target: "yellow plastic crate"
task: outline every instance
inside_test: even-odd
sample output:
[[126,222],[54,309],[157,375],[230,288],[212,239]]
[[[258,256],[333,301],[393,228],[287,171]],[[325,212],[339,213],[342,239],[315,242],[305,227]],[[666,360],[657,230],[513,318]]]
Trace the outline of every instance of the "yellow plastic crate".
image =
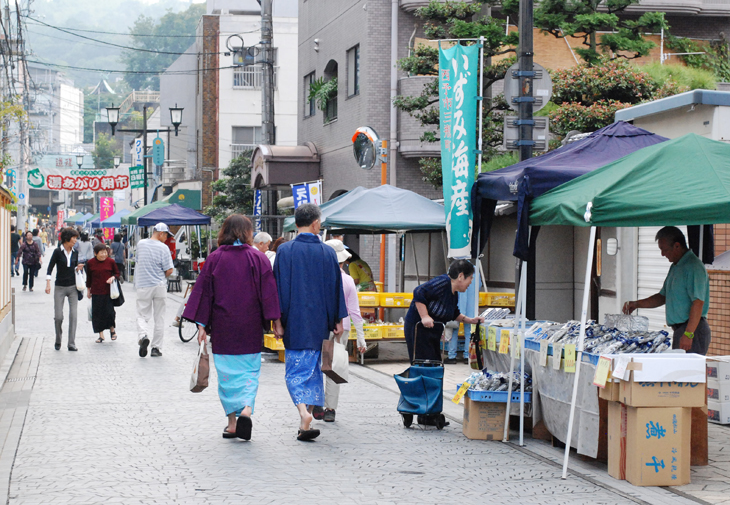
[[376,292],[358,292],[359,305],[362,307],[378,307],[380,299],[380,294]]
[[282,340],[275,338],[274,334],[264,334],[264,346],[269,349],[275,351],[283,351],[285,348]]
[[479,306],[492,306],[515,307],[515,293],[497,292],[480,292],[479,297]]
[[389,339],[404,338],[403,326],[397,325],[385,325],[381,327],[381,332],[382,338]]
[[380,293],[380,306],[385,307],[409,307],[413,297],[413,293]]

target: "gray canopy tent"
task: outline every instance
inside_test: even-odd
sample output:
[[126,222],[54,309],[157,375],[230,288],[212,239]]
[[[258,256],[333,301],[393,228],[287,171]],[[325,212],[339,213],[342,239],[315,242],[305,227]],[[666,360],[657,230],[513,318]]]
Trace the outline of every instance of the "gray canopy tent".
[[[358,187],[320,206],[322,213],[322,227],[330,233],[343,232],[354,234],[382,234],[414,232],[445,232],[445,213],[443,205],[410,191],[388,185],[383,185],[372,189]],[[297,230],[292,216],[285,220],[284,231],[288,232]],[[420,280],[416,261],[416,277]],[[415,260],[415,246],[411,243]]]

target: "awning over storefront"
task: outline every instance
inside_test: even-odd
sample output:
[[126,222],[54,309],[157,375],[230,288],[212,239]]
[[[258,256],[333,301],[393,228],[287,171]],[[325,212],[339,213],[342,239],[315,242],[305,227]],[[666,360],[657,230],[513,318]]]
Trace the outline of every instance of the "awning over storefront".
[[258,145],[253,153],[252,160],[251,187],[255,189],[288,189],[291,184],[318,180],[320,176],[320,159],[315,145],[309,141],[302,145],[292,146]]

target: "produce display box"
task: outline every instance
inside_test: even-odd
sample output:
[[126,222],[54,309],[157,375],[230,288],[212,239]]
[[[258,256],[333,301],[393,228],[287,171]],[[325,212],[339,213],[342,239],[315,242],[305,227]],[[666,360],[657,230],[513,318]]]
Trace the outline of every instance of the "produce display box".
[[719,402],[730,402],[730,381],[720,381],[708,378],[707,385],[707,396],[708,400],[713,400]]
[[[506,403],[509,396],[508,391],[484,391],[468,390],[467,394],[472,401],[479,402]],[[512,403],[520,403],[520,391],[513,391],[511,399]],[[531,392],[525,392],[525,403],[530,403],[532,394]]]
[[264,334],[264,346],[269,349],[273,351],[283,351],[285,348],[283,342],[283,340],[275,338],[274,334]]
[[514,307],[515,305],[515,293],[499,292],[479,292],[479,306]]
[[387,339],[404,338],[404,327],[401,325],[380,325],[382,339]]
[[378,307],[380,302],[380,293],[374,292],[358,292],[359,306],[364,307]]
[[413,293],[379,293],[379,300],[380,306],[385,307],[398,307],[405,308],[409,307],[413,297]]
[[708,400],[708,421],[717,424],[724,424],[722,425],[730,424],[730,402],[720,402],[712,400]]

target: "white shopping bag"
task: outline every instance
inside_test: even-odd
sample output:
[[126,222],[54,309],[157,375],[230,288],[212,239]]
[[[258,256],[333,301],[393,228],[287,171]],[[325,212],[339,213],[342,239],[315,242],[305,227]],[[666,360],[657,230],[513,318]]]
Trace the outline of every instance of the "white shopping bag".
[[88,320],[91,321],[92,321],[92,306],[91,302],[89,302],[88,309]]
[[205,340],[200,345],[197,355],[196,355],[190,381],[190,391],[196,393],[201,392],[208,387],[210,365]]
[[76,282],[76,286],[77,290],[83,293],[85,291],[86,287],[86,276],[85,272],[82,268],[81,270],[77,270],[75,276]]
[[347,350],[345,345],[338,343],[336,339],[332,339],[323,341],[323,345],[321,359],[321,371],[336,383],[339,384],[348,382],[349,374],[349,362]]
[[118,283],[117,283],[116,279],[111,283],[110,288],[110,298],[113,300],[119,298],[120,294]]

